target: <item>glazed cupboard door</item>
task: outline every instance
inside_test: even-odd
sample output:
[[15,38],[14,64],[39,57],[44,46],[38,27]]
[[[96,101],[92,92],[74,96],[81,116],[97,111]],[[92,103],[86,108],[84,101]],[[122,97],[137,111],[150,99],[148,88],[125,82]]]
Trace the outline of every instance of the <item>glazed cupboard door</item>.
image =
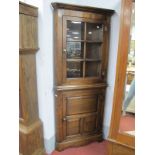
[[101,92],[101,90],[87,90],[83,91],[79,91],[65,92],[63,94],[63,116],[62,121],[63,119],[63,135],[64,139],[76,137],[85,136],[89,135],[94,134],[100,131],[101,127],[100,128],[99,124],[102,120],[102,117],[101,110],[103,106],[103,95]]
[[64,16],[63,19],[63,82],[73,84],[78,82],[79,80],[81,83],[86,81],[95,82],[103,82],[105,65],[105,61],[106,57],[104,57],[104,33],[105,29],[103,20],[94,20],[82,18],[66,16]]

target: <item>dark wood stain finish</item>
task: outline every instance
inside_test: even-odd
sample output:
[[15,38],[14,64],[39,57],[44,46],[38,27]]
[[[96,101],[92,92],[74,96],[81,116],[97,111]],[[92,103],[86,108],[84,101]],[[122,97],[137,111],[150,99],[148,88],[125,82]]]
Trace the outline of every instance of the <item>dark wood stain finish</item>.
[[[60,3],[52,3],[54,10],[54,33],[55,48],[54,52],[55,74],[55,99],[56,121],[56,147],[59,151],[69,147],[80,146],[95,141],[102,141],[102,127],[104,106],[105,96],[104,98],[107,85],[106,80],[106,76],[108,59],[108,55],[110,24],[110,18],[114,11],[112,10],[72,5]],[[83,45],[83,57],[78,59],[72,58],[67,58],[66,50],[67,44],[67,38],[66,40],[67,32],[67,21],[71,21],[84,22],[84,27],[83,38],[80,40],[72,40],[72,42],[81,42]],[[74,65],[79,62],[83,63],[81,77],[67,78],[67,62],[74,62]],[[94,33],[94,40],[90,40],[87,36],[87,31],[89,22],[90,23],[90,27],[96,24],[103,24],[103,31],[100,35],[103,40],[97,40],[98,36],[96,31],[92,28],[92,33]],[[96,75],[96,70],[94,65],[99,66]],[[95,54],[99,49],[100,54]]]
[[19,48],[20,46],[19,53],[19,87],[20,85],[19,92],[19,108],[20,112],[19,135],[19,142],[20,140],[19,150],[20,154],[25,155],[43,155],[44,153],[43,136],[43,127],[38,115],[38,108],[37,93],[36,72],[36,59],[35,55],[38,49],[38,41],[37,34],[38,36],[37,27],[37,20],[38,10],[37,8],[27,4],[20,2],[19,5],[19,16],[20,20],[19,25],[20,29],[19,34]]

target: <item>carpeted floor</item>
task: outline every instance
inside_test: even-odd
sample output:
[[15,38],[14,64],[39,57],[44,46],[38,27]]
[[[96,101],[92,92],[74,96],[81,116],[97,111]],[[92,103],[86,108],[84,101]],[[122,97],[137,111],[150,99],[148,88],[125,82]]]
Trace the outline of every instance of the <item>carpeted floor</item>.
[[52,154],[50,155],[107,155],[107,148],[108,142],[106,141],[102,141],[104,142],[96,142],[83,146],[74,148],[70,148],[60,152],[56,151],[52,152]]

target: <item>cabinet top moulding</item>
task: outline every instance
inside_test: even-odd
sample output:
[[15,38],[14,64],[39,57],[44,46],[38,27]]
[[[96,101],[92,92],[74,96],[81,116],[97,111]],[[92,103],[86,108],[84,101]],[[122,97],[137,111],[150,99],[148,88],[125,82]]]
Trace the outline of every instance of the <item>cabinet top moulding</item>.
[[66,9],[71,10],[82,11],[89,12],[100,13],[104,13],[105,15],[105,13],[109,15],[111,15],[116,11],[109,9],[99,8],[88,6],[75,5],[71,4],[59,3],[51,3],[51,5],[52,5],[54,9]]
[[20,1],[19,4],[20,5],[19,9],[19,13],[22,14],[28,15],[31,16],[38,17],[38,8],[34,6],[27,4],[24,3]]

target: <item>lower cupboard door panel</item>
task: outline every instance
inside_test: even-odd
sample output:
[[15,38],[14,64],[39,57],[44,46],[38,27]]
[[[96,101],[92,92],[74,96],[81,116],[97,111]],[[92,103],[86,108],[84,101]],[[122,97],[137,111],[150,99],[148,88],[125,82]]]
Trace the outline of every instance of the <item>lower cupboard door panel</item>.
[[77,119],[73,119],[67,120],[66,125],[66,136],[69,137],[76,136],[80,136],[80,120],[78,117]]
[[[75,118],[77,116],[73,116],[74,118],[67,118],[65,122],[64,123],[64,139],[76,137],[80,137],[91,134],[96,133],[98,128],[98,121],[97,121],[98,119],[97,114],[93,114],[89,115],[88,113],[88,116],[80,117]],[[72,117],[71,115],[70,117]]]
[[89,134],[96,132],[97,128],[97,116],[95,115],[91,116],[88,116],[84,118],[83,119],[83,134],[88,134],[91,133]]

